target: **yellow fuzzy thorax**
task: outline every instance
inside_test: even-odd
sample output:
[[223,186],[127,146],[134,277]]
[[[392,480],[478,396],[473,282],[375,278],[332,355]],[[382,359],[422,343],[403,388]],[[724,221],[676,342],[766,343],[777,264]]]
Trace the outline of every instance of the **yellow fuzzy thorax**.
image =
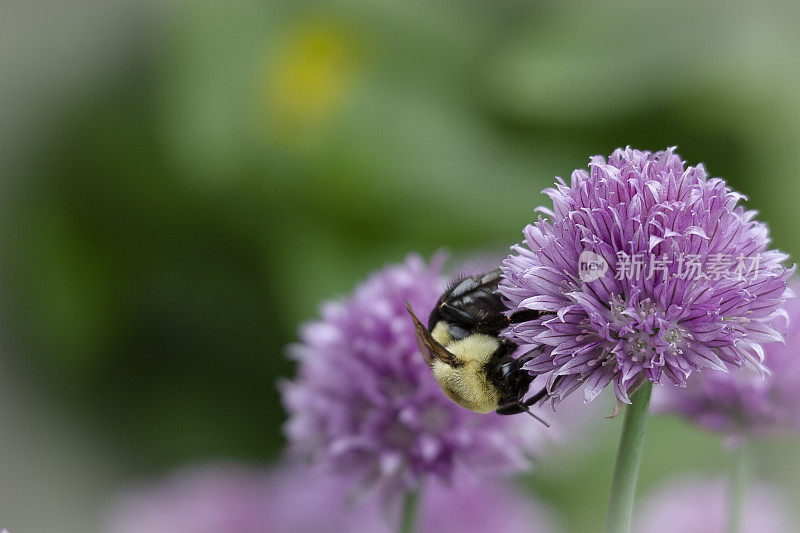
[[432,366],[433,375],[447,395],[458,404],[472,411],[486,413],[496,410],[499,406],[499,393],[494,386],[488,383],[485,366],[499,346],[497,338],[482,334],[473,334],[459,340],[453,340],[449,333],[446,322],[442,321],[437,324],[431,333],[432,337],[446,348],[456,358],[456,365],[451,365],[439,360],[434,360]]

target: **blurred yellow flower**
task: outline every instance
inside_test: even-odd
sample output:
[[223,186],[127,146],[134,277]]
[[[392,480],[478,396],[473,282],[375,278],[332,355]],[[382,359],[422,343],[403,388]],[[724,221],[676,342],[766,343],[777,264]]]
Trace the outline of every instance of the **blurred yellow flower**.
[[306,145],[342,106],[353,91],[357,75],[359,54],[352,34],[344,27],[332,21],[306,22],[294,27],[270,55],[262,72],[260,87],[260,106],[268,125],[268,129],[282,141],[294,145]]

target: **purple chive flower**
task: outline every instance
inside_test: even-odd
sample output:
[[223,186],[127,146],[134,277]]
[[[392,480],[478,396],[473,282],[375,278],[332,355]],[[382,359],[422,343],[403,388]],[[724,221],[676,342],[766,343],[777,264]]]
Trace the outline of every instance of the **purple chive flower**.
[[[727,484],[722,480],[690,479],[669,481],[643,502],[634,519],[632,530],[635,533],[669,533],[678,531],[682,533],[722,533],[726,531],[729,517],[729,497]],[[796,530],[787,510],[788,506],[777,488],[762,484],[753,484],[748,488],[743,506],[741,533],[784,533]]]
[[361,284],[347,300],[324,303],[321,319],[303,327],[300,333],[301,343],[291,347],[289,354],[299,362],[297,378],[279,384],[290,417],[285,429],[294,450],[310,455],[314,463],[334,471],[354,474],[360,489],[375,487],[388,498],[419,486],[424,478],[433,477],[448,481],[459,471],[472,473],[489,472],[493,475],[527,469],[529,456],[541,442],[545,430],[528,418],[472,413],[449,400],[441,390],[419,352],[412,323],[405,308],[406,299],[420,316],[427,316],[444,288],[440,259],[428,264],[413,254],[402,264],[388,266]]
[[[765,345],[765,364],[771,371],[770,375],[763,377],[747,369],[733,373],[705,372],[690,379],[685,390],[677,391],[672,387],[659,388],[655,394],[654,407],[657,411],[679,414],[710,430],[723,433],[737,441],[749,435],[759,436],[780,434],[800,431],[800,358],[800,300],[791,297],[785,304],[786,313],[789,324],[785,343],[772,343]],[[800,288],[800,282],[794,281],[791,286],[796,294]]]
[[[382,505],[374,499],[356,504],[346,502],[344,479],[307,468],[284,466],[269,472],[250,471],[244,468],[220,465],[193,469],[175,474],[164,482],[123,495],[111,508],[105,533],[232,533],[309,532],[314,531],[388,533],[395,530],[399,517],[386,514]],[[556,520],[543,505],[514,491],[510,486],[494,483],[470,484],[449,488],[439,483],[432,483],[426,487],[421,499],[418,523],[422,532],[464,533],[489,531],[502,524],[503,531],[524,532],[531,530],[531,524],[536,524],[536,531],[546,532],[557,531]]]
[[770,325],[787,295],[786,281],[792,272],[780,265],[788,256],[769,248],[768,228],[755,220],[755,212],[738,205],[743,196],[731,190],[721,178],[709,178],[703,166],[687,166],[672,149],[652,154],[627,148],[616,150],[607,161],[599,155],[590,159],[589,170],[574,170],[569,186],[559,178],[555,187],[543,191],[553,200],[553,209],[538,208],[549,217],[524,228],[524,246],[517,245],[503,264],[504,280],[499,289],[513,309],[537,309],[555,313],[510,327],[506,335],[519,344],[543,345],[547,348],[527,365],[532,374],[554,373],[547,383],[555,402],[583,384],[587,403],[612,382],[618,400],[630,404],[629,392],[645,379],[657,384],[663,377],[681,387],[692,373],[706,368],[727,372],[729,367],[749,366],[764,373],[762,343],[780,340],[780,333]]

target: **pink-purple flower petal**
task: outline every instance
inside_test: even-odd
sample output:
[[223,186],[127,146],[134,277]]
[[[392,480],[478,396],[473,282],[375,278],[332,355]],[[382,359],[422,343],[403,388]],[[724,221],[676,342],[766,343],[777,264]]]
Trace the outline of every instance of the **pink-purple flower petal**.
[[761,343],[780,338],[780,330],[773,325],[789,293],[785,284],[793,270],[782,265],[788,256],[770,248],[767,228],[739,203],[744,197],[731,189],[720,178],[709,178],[703,165],[689,166],[671,149],[654,154],[629,148],[616,150],[608,159],[592,156],[588,170],[573,171],[569,185],[558,177],[555,186],[544,191],[554,202],[548,219],[541,218],[525,228],[523,245],[515,245],[503,264],[504,280],[499,288],[512,310],[534,308],[553,314],[509,327],[506,335],[521,344],[541,344],[545,351],[525,367],[534,373],[551,371],[563,377],[552,388],[561,398],[577,381],[586,384],[585,400],[596,398],[601,388],[612,384],[619,400],[628,402],[629,389],[642,378],[658,383],[664,378],[683,388],[688,378],[702,369],[724,371],[745,365],[765,373]]

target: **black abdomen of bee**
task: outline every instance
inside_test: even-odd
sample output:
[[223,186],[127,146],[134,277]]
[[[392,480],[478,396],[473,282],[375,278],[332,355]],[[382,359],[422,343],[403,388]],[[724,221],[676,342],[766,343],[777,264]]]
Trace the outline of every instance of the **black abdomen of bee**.
[[[482,275],[464,278],[457,281],[442,294],[429,317],[428,327],[430,331],[442,320],[453,326],[469,333],[484,333],[496,337],[508,325],[509,321],[505,314],[507,310],[496,290],[500,280],[501,270],[497,269]],[[455,331],[454,338],[460,338],[464,336],[460,331]]]

